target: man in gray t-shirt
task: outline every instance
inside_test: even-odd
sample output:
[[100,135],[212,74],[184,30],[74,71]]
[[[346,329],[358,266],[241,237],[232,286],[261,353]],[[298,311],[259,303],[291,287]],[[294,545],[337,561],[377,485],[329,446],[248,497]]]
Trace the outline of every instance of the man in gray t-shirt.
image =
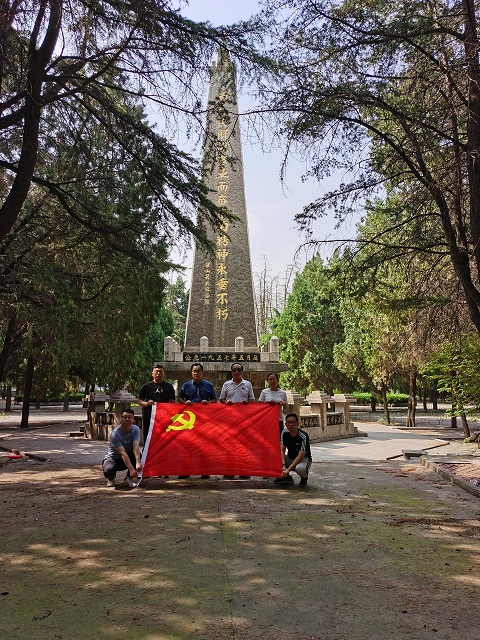
[[107,487],[115,487],[115,479],[117,471],[121,471],[127,469],[127,474],[124,481],[125,485],[131,487],[135,486],[132,478],[137,480],[137,472],[142,470],[140,447],[140,430],[138,426],[133,424],[134,415],[134,411],[130,409],[125,409],[122,413],[119,427],[115,427],[111,433],[109,447],[102,464],[103,473],[107,481]]

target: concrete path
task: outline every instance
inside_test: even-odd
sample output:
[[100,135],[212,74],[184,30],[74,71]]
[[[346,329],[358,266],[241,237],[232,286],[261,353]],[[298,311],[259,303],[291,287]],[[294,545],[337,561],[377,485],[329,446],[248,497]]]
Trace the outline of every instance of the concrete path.
[[431,432],[401,429],[376,423],[355,423],[360,432],[366,434],[358,437],[313,444],[312,451],[314,459],[325,462],[338,460],[359,461],[382,461],[402,456],[402,449],[421,450],[429,450],[430,454],[435,449],[441,448],[445,452],[453,447],[448,440],[441,439],[448,434],[439,430]]
[[65,464],[73,466],[99,464],[105,454],[108,444],[104,441],[95,441],[80,437],[71,437],[70,433],[77,433],[86,420],[86,410],[81,407],[75,407],[66,413],[59,407],[47,407],[31,411],[29,422],[31,426],[27,429],[20,429],[21,409],[15,410],[0,417],[0,450],[16,451],[61,464]]

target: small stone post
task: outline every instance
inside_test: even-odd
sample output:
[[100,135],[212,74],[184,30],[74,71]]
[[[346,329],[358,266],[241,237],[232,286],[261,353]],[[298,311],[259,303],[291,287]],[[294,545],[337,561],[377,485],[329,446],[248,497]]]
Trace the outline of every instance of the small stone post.
[[311,413],[320,415],[320,425],[325,432],[327,428],[327,405],[333,399],[327,393],[315,390],[307,396],[306,400],[308,401],[311,407]]
[[335,404],[335,410],[343,413],[344,418],[343,423],[345,432],[340,435],[347,435],[353,433],[354,429],[354,425],[350,421],[350,403],[354,402],[354,397],[344,394],[336,394],[332,397]]
[[290,390],[286,390],[287,399],[288,405],[288,409],[283,412],[286,414],[292,412],[296,413],[300,420],[300,410],[301,404],[303,404],[305,400],[304,396],[296,392]]

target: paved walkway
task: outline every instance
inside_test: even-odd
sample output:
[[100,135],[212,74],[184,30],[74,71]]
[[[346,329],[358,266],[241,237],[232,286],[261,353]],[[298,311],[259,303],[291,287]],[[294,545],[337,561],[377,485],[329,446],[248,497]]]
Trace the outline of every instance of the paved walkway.
[[361,423],[355,422],[356,426],[363,435],[357,437],[314,444],[312,447],[315,460],[330,461],[338,460],[380,461],[403,456],[402,449],[419,450],[427,450],[432,452],[441,448],[443,452],[454,448],[449,440],[441,439],[447,436],[447,432],[432,432],[409,430],[386,426],[378,423]]
[[21,408],[16,408],[10,413],[5,413],[0,416],[0,450],[16,451],[40,458],[47,459],[60,464],[66,464],[74,466],[96,464],[101,461],[107,448],[107,442],[90,440],[82,437],[71,437],[70,433],[76,433],[86,423],[86,410],[79,406],[75,406],[69,412],[64,412],[61,407],[48,407],[30,410],[29,429],[20,429],[21,413]]

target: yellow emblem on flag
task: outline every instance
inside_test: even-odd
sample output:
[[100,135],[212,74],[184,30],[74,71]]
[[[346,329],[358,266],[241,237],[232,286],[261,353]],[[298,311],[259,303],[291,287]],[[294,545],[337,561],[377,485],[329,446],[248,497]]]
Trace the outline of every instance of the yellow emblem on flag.
[[[196,417],[191,411],[186,411],[179,414],[177,414],[171,417],[172,423],[180,423],[179,425],[171,424],[166,428],[166,432],[173,430],[181,430],[190,429],[194,428],[194,425]],[[183,416],[186,414],[188,415],[188,419]]]

